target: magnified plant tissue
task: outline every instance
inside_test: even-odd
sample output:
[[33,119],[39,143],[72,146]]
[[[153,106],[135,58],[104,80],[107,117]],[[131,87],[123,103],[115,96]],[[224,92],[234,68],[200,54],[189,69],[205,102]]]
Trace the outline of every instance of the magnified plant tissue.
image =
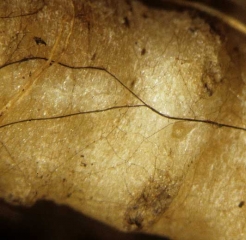
[[140,1],[45,0],[27,1],[1,1],[0,8],[0,197],[12,204],[30,206],[40,199],[48,199],[60,204],[65,204],[85,214],[124,231],[139,231],[168,236],[172,239],[246,239],[245,216],[246,150],[246,86],[246,51],[245,36],[214,18],[202,18],[199,11],[171,7],[162,1],[158,8],[148,6]]

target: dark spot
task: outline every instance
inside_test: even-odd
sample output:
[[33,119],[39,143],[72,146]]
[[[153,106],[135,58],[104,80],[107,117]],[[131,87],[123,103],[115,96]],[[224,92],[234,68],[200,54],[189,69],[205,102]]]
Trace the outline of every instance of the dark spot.
[[148,17],[147,13],[143,13],[142,16],[144,19],[147,19]]
[[72,193],[68,193],[67,196],[67,198],[71,197]]
[[89,20],[87,22],[87,27],[89,33],[91,29],[91,24]]
[[245,202],[243,201],[241,201],[238,205],[239,208],[242,208],[244,206]]
[[167,194],[167,199],[170,199],[171,197],[171,195]]
[[80,157],[84,158],[84,155],[80,155]]
[[96,58],[96,53],[94,53],[91,58],[91,59],[93,62]]
[[132,12],[133,12],[133,9],[131,0],[126,0],[126,3],[129,7],[129,11]]
[[145,192],[143,192],[140,197],[144,202],[147,202],[148,200],[148,194]]
[[33,37],[33,38],[37,45],[41,45],[39,44],[44,45],[46,46],[47,44],[46,43],[42,38],[38,37]]
[[133,89],[136,83],[136,79],[135,79],[131,81],[130,85],[130,89]]
[[123,24],[128,28],[130,28],[130,22],[128,18],[129,17],[124,17],[123,20]]
[[204,87],[206,92],[207,92],[208,96],[212,96],[213,94],[213,90],[209,87],[207,83],[204,83]]
[[86,163],[82,162],[81,161],[81,165],[84,167],[88,166],[87,165]]
[[141,54],[142,56],[146,54],[146,49],[144,47],[141,51]]
[[233,49],[234,51],[238,53],[239,51],[239,49],[236,45]]
[[63,180],[63,183],[66,182],[66,178],[63,178],[62,182]]
[[130,217],[128,220],[128,224],[130,225],[134,225],[139,229],[141,229],[143,226],[142,227],[143,219],[141,215],[139,215],[133,218]]

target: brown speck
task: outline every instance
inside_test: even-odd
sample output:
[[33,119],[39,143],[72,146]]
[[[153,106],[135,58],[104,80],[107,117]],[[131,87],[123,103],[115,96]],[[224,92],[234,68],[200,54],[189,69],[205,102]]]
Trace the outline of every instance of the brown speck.
[[124,17],[123,22],[124,25],[128,28],[130,28],[130,22],[128,18],[129,17]]
[[87,165],[86,163],[82,162],[81,161],[81,165],[84,167],[88,166]]
[[91,58],[91,59],[93,62],[96,58],[96,53],[94,53]]
[[142,56],[146,54],[146,49],[144,47],[141,51],[141,54]]
[[134,88],[136,81],[135,79],[131,81],[130,86],[131,89]]
[[171,195],[167,194],[166,198],[167,196],[167,199],[169,199],[171,198]]
[[239,208],[242,208],[244,206],[245,202],[243,201],[241,201],[238,205]]
[[212,96],[213,94],[213,90],[209,87],[207,83],[205,83],[204,86],[205,89],[208,95],[208,96]]
[[129,218],[128,220],[128,224],[133,225],[134,225],[139,229],[143,228],[142,227],[143,219],[141,215],[139,215],[133,218]]
[[133,12],[133,10],[131,0],[126,0],[126,3],[129,7],[129,11],[132,12]]
[[147,19],[148,17],[147,13],[143,13],[142,16],[144,19]]
[[44,45],[46,46],[47,44],[46,43],[42,38],[38,37],[33,37],[33,38],[37,45],[41,45],[39,44]]

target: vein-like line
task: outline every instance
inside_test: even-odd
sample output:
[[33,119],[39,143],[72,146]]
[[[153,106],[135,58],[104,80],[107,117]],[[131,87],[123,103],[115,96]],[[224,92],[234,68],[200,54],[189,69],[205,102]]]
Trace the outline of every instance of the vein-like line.
[[194,2],[183,0],[162,0],[162,2],[167,2],[177,4],[183,6],[190,7],[201,11],[207,13],[212,16],[218,18],[233,28],[246,35],[246,25],[237,19],[222,12],[206,5],[198,2]]
[[13,122],[7,123],[3,125],[0,126],[0,129],[9,126],[19,124],[27,122],[38,121],[45,121],[59,119],[67,118],[75,116],[84,115],[88,114],[106,112],[112,110],[118,109],[122,109],[127,108],[127,109],[132,108],[147,107],[144,105],[122,105],[120,106],[116,106],[103,109],[90,110],[90,111],[79,112],[67,114],[61,115],[56,116],[35,118],[25,119]]
[[55,61],[51,58],[54,56],[56,49],[56,48],[60,41],[62,35],[62,31],[63,29],[61,28],[53,46],[51,50],[50,55],[48,59],[47,58],[45,62],[40,68],[33,72],[33,74],[31,78],[30,76],[30,81],[27,82],[23,87],[24,92],[22,91],[16,93],[0,110],[0,113],[2,117],[2,121],[4,119],[4,115],[7,110],[10,110],[11,107],[27,95],[31,90],[33,86],[38,80],[41,75],[45,69],[46,69],[50,66],[51,62],[53,62]]
[[[77,66],[79,67],[70,66],[66,64],[58,62],[51,61],[50,64],[55,63],[67,68],[74,69],[88,69],[98,71],[102,71],[106,73],[112,77],[121,85],[143,104],[144,105],[131,105],[117,106],[99,110],[95,110],[84,112],[80,112],[64,115],[44,118],[40,118],[26,119],[14,122],[8,123],[5,124],[0,126],[0,129],[8,126],[20,123],[34,121],[41,121],[48,120],[65,118],[78,115],[96,113],[122,108],[146,107],[155,113],[159,115],[168,119],[175,120],[179,120],[192,122],[203,123],[213,125],[218,127],[222,127],[231,128],[237,130],[241,130],[246,132],[246,128],[232,125],[226,124],[204,119],[184,118],[172,116],[162,113],[158,111],[153,107],[148,104],[144,101],[135,93],[130,89],[115,75],[105,68],[104,67],[94,66]],[[36,58],[31,58],[29,59],[25,58],[21,60],[14,62],[8,64],[3,66],[0,66],[0,69],[10,65],[27,61],[36,60],[47,60],[45,61],[49,60],[45,58],[35,57]]]

